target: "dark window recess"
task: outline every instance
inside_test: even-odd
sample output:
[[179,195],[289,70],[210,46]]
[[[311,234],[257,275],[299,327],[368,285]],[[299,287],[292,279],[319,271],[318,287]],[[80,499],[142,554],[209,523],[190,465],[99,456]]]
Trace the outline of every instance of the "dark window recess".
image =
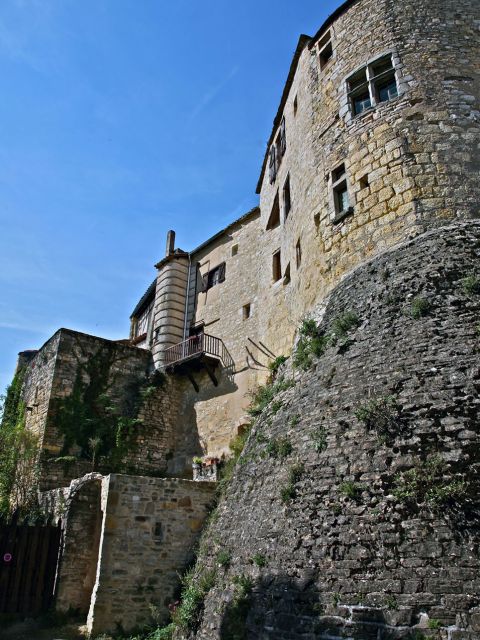
[[232,246],[231,254],[232,256],[236,256],[238,253],[238,244],[236,244]]
[[271,184],[275,182],[277,170],[276,155],[276,149],[275,145],[273,145],[270,150],[269,159],[269,176],[270,182]]
[[216,267],[208,272],[203,278],[204,290],[207,290],[225,280],[225,263],[222,263]]
[[158,541],[162,541],[163,539],[163,532],[162,525],[160,522],[156,522],[154,526],[154,536],[157,540]]
[[296,116],[298,108],[298,99],[297,94],[294,99],[293,106],[293,110],[294,116]]
[[332,184],[335,215],[334,222],[339,221],[347,214],[352,212],[349,204],[349,200],[347,178],[344,163],[332,172]]
[[249,302],[248,304],[244,305],[242,309],[243,315],[243,320],[245,320],[249,318],[251,314],[251,306]]
[[277,252],[273,254],[272,259],[272,271],[273,281],[276,282],[280,280],[282,276],[281,269],[281,253],[279,249]]
[[361,177],[359,181],[360,187],[362,189],[364,189],[368,187],[369,185],[369,181],[368,174],[365,174],[365,175]]
[[296,265],[297,269],[300,267],[301,263],[302,256],[301,249],[301,244],[300,239],[299,239],[296,244]]
[[283,188],[283,197],[284,213],[285,219],[287,218],[289,213],[291,209],[291,200],[290,179],[288,175]]
[[348,93],[352,112],[354,116],[362,113],[366,110],[380,103],[395,99],[398,95],[398,88],[391,55],[388,55],[370,64],[353,74],[347,81]]
[[320,40],[318,44],[319,55],[320,67],[322,71],[329,61],[332,58],[333,50],[330,31],[328,31]]
[[269,230],[276,228],[280,225],[280,213],[279,196],[278,191],[275,197],[274,201],[270,215],[268,220],[266,229]]
[[285,122],[285,118],[283,118],[280,126],[279,137],[279,145],[281,156],[285,155],[286,149],[286,139]]
[[283,284],[286,285],[286,284],[290,283],[291,279],[290,268],[290,263],[288,263],[283,277]]

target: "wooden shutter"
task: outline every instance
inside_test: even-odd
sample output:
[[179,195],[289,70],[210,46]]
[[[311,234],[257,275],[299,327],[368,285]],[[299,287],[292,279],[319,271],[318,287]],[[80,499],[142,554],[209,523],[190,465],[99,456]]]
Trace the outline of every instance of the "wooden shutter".
[[270,183],[274,183],[276,176],[276,150],[275,145],[272,145],[270,152],[269,161],[269,171]]
[[225,279],[225,266],[226,266],[225,262],[218,266],[219,273],[218,280],[219,283],[224,281]]
[[280,130],[280,147],[282,157],[285,153],[286,149],[286,139],[285,122],[285,118],[283,118],[281,123]]

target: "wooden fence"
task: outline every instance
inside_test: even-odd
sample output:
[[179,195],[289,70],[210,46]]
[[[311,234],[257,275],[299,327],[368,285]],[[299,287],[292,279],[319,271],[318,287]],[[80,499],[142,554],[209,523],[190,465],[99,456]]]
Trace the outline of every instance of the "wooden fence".
[[28,615],[34,616],[47,611],[52,605],[61,534],[61,526],[17,524],[15,517],[10,524],[0,524],[0,613],[8,613]]

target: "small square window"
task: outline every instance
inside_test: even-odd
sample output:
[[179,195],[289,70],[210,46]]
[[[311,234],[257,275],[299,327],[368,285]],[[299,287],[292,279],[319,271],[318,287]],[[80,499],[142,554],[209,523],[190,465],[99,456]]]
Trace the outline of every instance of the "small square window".
[[281,269],[281,254],[280,249],[273,254],[272,259],[272,271],[273,281],[276,282],[280,280],[282,276]]
[[359,181],[360,189],[362,189],[362,190],[368,187],[369,185],[369,179],[368,174],[365,174],[365,175],[361,177]]
[[250,318],[251,312],[251,304],[249,303],[245,305],[244,305],[242,309],[243,320]]
[[283,196],[284,214],[285,220],[286,220],[291,209],[291,201],[290,180],[289,175],[288,175],[284,184],[283,191]]
[[234,244],[232,247],[231,252],[232,257],[237,255],[238,253],[238,244]]

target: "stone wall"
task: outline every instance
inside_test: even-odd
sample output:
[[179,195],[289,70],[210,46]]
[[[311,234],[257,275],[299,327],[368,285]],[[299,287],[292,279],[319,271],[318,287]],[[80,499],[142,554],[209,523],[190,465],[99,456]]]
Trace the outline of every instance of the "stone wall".
[[[124,464],[125,468],[140,473],[158,475],[167,473],[168,462],[172,460],[181,404],[181,388],[169,377],[159,385],[148,375],[152,364],[150,353],[141,349],[68,330],[61,329],[44,345],[27,366],[23,395],[26,405],[26,428],[39,435],[41,452],[40,467],[40,491],[69,486],[70,481],[92,471],[92,461],[81,456],[77,445],[64,450],[64,434],[58,425],[64,401],[76,397],[79,380],[88,385],[83,398],[77,397],[71,428],[81,431],[82,402],[89,404],[103,402],[99,395],[104,393],[116,414],[137,417],[139,421],[135,426],[135,435]],[[105,474],[112,470],[108,458],[99,458],[95,468]],[[78,456],[73,460],[64,460],[65,455]],[[141,392],[148,392],[143,398]]]
[[87,616],[96,575],[102,514],[100,508],[100,495],[102,476],[96,472],[72,481],[69,486],[45,492],[40,495],[41,509],[57,523],[62,522],[62,546],[57,573],[55,610],[63,612],[75,610],[81,615]]
[[[200,566],[217,568],[217,583],[206,599],[203,622],[195,637],[203,640],[230,637],[273,639],[340,638],[358,639],[425,638],[473,640],[479,637],[480,581],[480,509],[478,483],[480,459],[479,402],[480,381],[478,320],[480,309],[479,285],[464,280],[477,271],[480,254],[480,224],[473,222],[453,224],[427,233],[360,266],[334,290],[319,314],[321,332],[338,335],[307,371],[295,373],[295,386],[279,395],[256,422],[225,498],[218,507],[218,517],[206,536],[207,551],[200,556]],[[358,321],[342,336],[337,323],[348,312],[356,314]],[[271,444],[286,437],[293,451],[274,457]],[[216,558],[220,550],[232,554],[229,567],[218,567]],[[251,579],[252,591],[241,592],[237,576]],[[404,483],[409,480],[410,498]]]
[[[288,353],[299,318],[310,311],[350,270],[381,251],[450,218],[478,216],[480,152],[480,45],[478,35],[480,4],[475,0],[431,0],[426,1],[362,0],[350,3],[329,26],[334,55],[322,70],[314,39],[303,49],[280,117],[285,116],[287,147],[275,181],[272,185],[266,170],[260,191],[263,233],[260,239],[254,277],[262,294],[259,304],[264,310],[257,338],[267,342],[273,351]],[[355,71],[378,56],[392,53],[400,96],[352,118],[348,103],[346,80]],[[353,214],[333,224],[332,170],[344,162]],[[289,175],[293,208],[276,229],[266,230],[275,197],[280,195]],[[290,265],[290,279],[272,283],[272,254],[281,248],[282,272]],[[297,268],[296,251],[298,241],[302,251],[301,263]]]
[[102,490],[102,505],[103,517],[98,570],[88,620],[88,630],[93,635],[106,631],[129,630],[152,622],[152,606],[158,619],[165,621],[168,617],[168,605],[174,602],[179,584],[179,576],[191,559],[193,546],[201,529],[214,493],[214,486],[208,482],[194,482],[183,480],[112,475],[104,479]]

